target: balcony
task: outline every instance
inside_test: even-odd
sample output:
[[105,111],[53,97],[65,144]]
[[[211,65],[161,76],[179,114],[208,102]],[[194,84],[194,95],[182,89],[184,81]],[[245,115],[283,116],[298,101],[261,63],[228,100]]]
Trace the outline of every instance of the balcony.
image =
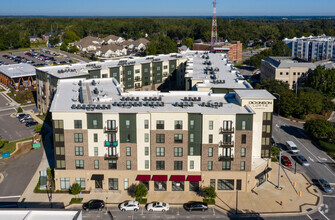
[[219,147],[233,147],[234,145],[234,141],[220,141],[219,143]]
[[106,153],[104,157],[105,160],[114,160],[119,158],[119,154],[116,154],[110,155]]
[[141,84],[137,83],[139,84],[135,84],[135,88],[141,88],[142,87]]
[[142,80],[141,79],[140,77],[135,77],[135,81],[137,82]]
[[105,141],[105,147],[107,147],[118,146],[118,141]]
[[117,132],[118,131],[118,127],[104,127],[104,131],[105,133],[110,132]]
[[233,155],[227,156],[220,155],[219,157],[219,161],[233,161],[234,160],[234,156]]
[[221,127],[219,130],[220,135],[221,134],[228,133],[234,133],[234,128],[225,128]]

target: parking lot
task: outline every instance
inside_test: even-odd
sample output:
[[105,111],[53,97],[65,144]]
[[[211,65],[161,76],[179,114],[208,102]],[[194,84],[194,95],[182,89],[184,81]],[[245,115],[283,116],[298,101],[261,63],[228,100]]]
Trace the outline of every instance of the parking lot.
[[24,52],[8,53],[1,53],[0,58],[0,65],[7,65],[12,64],[27,63],[36,66],[56,65],[63,64],[72,63],[73,61],[72,59],[62,55],[59,53],[53,51],[43,50],[28,50]]

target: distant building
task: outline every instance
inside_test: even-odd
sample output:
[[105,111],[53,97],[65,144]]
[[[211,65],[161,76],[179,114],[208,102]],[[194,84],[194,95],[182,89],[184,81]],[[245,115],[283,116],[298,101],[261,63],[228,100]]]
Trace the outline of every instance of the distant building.
[[115,57],[127,55],[127,49],[126,49],[121,46],[111,43],[112,44],[103,45],[96,53],[97,56],[101,56],[107,58],[111,57]]
[[35,67],[31,65],[27,64],[11,64],[13,65],[8,65],[0,66],[0,82],[4,85],[9,88],[12,88],[18,90],[21,88],[36,87],[36,74]]
[[290,57],[269,57],[261,61],[261,73],[260,77],[261,81],[265,79],[270,78],[288,83],[291,89],[295,88],[295,87],[298,82],[298,86],[301,82],[301,78],[305,77],[305,76],[316,68],[316,65],[313,63],[295,60]]
[[285,42],[292,51],[292,57],[296,57],[307,60],[311,61],[331,59],[335,60],[335,37],[331,37],[323,35],[322,36],[318,36],[314,37],[314,36],[305,37],[289,39],[284,39],[283,42]]
[[200,40],[196,40],[193,45],[193,50],[204,51],[213,51],[217,53],[227,53],[228,55],[229,60],[233,62],[241,62],[242,60],[242,43],[241,45],[240,41],[226,42],[219,43],[213,46],[213,45],[206,43],[204,43]]
[[84,38],[77,42],[75,42],[75,47],[76,45],[78,49],[84,52],[95,51],[96,51],[101,48],[101,46],[104,41],[101,39],[96,37],[90,36],[88,36]]
[[58,34],[55,32],[48,32],[42,35],[42,37],[43,41],[47,42],[49,40],[50,36]]
[[103,41],[107,44],[113,44],[111,43],[115,44],[119,44],[125,41],[125,39],[124,38],[113,35],[110,35],[108,36],[104,38],[103,37]]
[[31,43],[42,42],[43,40],[44,39],[37,37],[39,36],[30,36],[30,41]]

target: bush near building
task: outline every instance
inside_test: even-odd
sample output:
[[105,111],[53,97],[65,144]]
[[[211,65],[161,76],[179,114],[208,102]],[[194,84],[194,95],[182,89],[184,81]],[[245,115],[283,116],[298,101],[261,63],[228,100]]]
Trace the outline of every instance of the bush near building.
[[202,188],[203,195],[204,197],[203,201],[209,204],[215,204],[215,199],[217,196],[217,194],[214,187],[210,186]]
[[136,185],[134,189],[134,193],[133,195],[139,203],[144,204],[147,202],[147,199],[143,199],[143,197],[146,197],[148,193],[148,190],[144,184],[140,183],[141,184]]

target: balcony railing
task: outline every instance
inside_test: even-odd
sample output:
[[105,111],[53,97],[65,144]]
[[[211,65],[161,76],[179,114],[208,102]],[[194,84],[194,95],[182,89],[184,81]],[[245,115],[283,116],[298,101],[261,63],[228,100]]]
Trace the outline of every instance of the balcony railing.
[[108,132],[117,132],[118,131],[118,127],[104,127],[104,131],[105,133]]
[[141,79],[140,77],[135,77],[135,81],[137,82],[142,80]]
[[119,158],[119,154],[116,154],[110,155],[106,153],[104,157],[105,161],[106,160],[118,159]]
[[234,145],[234,141],[220,141],[219,143],[219,147],[233,147]]
[[226,133],[234,133],[234,128],[225,128],[221,127],[219,130],[220,135],[221,134]]
[[105,141],[105,147],[107,147],[118,146],[118,141]]
[[141,88],[142,87],[141,84],[135,84],[135,88]]
[[219,157],[219,161],[230,161],[234,160],[234,156],[233,155],[227,156],[220,155]]

